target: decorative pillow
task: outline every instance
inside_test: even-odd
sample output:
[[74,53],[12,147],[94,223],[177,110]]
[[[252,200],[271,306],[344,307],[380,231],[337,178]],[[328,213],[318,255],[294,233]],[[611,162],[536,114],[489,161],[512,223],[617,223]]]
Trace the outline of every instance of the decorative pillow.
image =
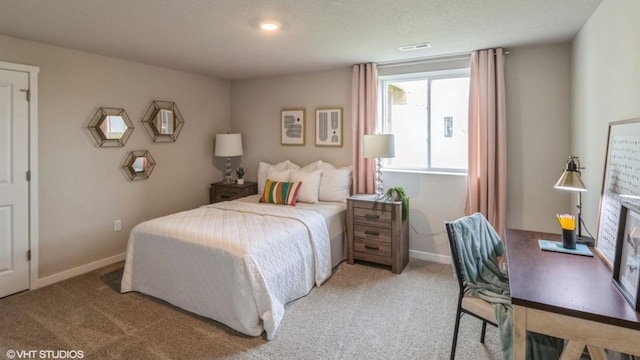
[[284,161],[274,165],[264,162],[260,162],[259,164],[257,180],[258,190],[258,194],[262,194],[264,190],[264,185],[267,178],[267,171],[272,167],[278,170],[294,169],[295,170],[299,169],[299,166],[295,164],[288,160]]
[[319,199],[319,192],[322,175],[322,170],[304,171],[306,167],[298,171],[294,170],[290,170],[290,181],[294,181],[301,182],[302,184],[299,196],[298,197],[298,201],[302,202],[311,203],[317,203]]
[[279,182],[268,179],[265,184],[264,192],[261,197],[260,202],[295,206],[302,184],[299,182]]
[[352,180],[352,166],[348,166],[340,168],[336,168],[332,165],[323,161],[320,167],[322,170],[322,177],[319,192],[319,201],[326,201],[343,202],[350,196],[350,192]]

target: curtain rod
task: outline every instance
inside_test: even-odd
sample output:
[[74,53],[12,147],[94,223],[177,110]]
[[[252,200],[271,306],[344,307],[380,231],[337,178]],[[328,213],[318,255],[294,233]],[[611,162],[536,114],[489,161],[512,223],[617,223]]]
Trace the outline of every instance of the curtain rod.
[[[470,59],[472,53],[456,53],[458,54],[453,54],[438,56],[423,58],[418,58],[412,59],[382,62],[377,63],[378,68],[386,68],[399,66],[416,65],[428,63],[448,61],[465,60]],[[511,51],[504,49],[503,54],[505,55],[509,55]]]

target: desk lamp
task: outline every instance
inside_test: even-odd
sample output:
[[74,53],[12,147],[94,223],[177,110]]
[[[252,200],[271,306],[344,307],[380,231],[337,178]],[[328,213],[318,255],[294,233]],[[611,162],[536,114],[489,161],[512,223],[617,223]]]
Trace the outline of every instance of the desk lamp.
[[223,182],[224,184],[228,184],[232,183],[231,166],[231,157],[242,156],[243,154],[241,134],[217,134],[216,137],[215,148],[214,153],[216,157],[226,157],[226,165],[225,174]]
[[585,186],[581,179],[580,169],[585,169],[580,166],[579,157],[575,156],[570,156],[570,158],[567,162],[564,170],[560,178],[553,188],[564,190],[573,191],[577,191],[579,195],[579,204],[577,205],[578,211],[577,221],[578,231],[576,239],[576,243],[593,246],[594,242],[594,239],[590,237],[582,235],[582,221],[581,212],[582,206],[581,193],[587,191]]
[[364,135],[363,141],[364,155],[365,158],[376,158],[376,198],[381,199],[383,196],[382,173],[382,158],[393,158],[395,155],[395,149],[394,134],[376,134],[374,135]]

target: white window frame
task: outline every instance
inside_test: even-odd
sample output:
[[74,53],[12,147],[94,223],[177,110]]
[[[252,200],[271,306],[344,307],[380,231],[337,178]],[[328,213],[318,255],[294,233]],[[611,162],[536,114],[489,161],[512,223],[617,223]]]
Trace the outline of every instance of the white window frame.
[[[457,68],[445,70],[417,72],[379,76],[378,79],[378,109],[376,123],[376,128],[379,133],[388,133],[386,127],[389,121],[385,117],[387,113],[388,103],[388,97],[386,93],[387,84],[398,81],[428,80],[429,84],[429,95],[431,90],[431,80],[465,77],[470,77],[470,68]],[[384,171],[412,172],[421,173],[458,174],[463,175],[467,174],[468,168],[461,169],[453,168],[437,168],[431,166],[431,158],[432,154],[431,147],[431,97],[429,96],[428,100],[427,131],[428,153],[426,166],[418,168],[385,168]],[[402,140],[396,138],[396,141]]]

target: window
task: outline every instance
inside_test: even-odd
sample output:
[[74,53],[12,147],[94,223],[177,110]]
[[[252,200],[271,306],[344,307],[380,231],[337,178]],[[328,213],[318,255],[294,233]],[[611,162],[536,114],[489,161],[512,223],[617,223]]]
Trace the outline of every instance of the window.
[[433,72],[397,75],[381,76],[379,82],[380,88],[380,110],[379,128],[382,133],[390,133],[395,135],[395,158],[385,160],[385,167],[391,169],[443,172],[467,172],[467,139],[469,83],[469,69],[459,69]]

